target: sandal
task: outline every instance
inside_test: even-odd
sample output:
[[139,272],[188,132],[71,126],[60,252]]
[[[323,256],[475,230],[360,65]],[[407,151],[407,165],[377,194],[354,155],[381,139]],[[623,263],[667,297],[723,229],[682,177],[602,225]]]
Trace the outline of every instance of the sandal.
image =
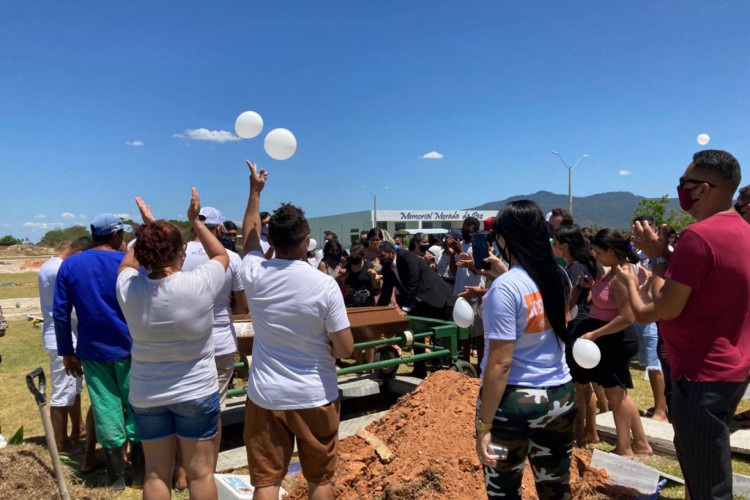
[[743,430],[750,429],[750,410],[746,410],[746,411],[736,414],[732,418],[732,420],[735,424],[734,428]]
[[652,407],[646,410],[640,410],[638,414],[642,417],[649,418],[653,417],[655,409],[656,408]]

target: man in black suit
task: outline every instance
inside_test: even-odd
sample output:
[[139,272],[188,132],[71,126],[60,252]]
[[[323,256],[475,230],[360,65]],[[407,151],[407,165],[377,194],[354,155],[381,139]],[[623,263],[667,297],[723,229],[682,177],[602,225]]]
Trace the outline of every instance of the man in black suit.
[[[453,298],[451,287],[421,258],[409,250],[396,250],[391,242],[382,241],[377,247],[378,257],[382,266],[383,284],[377,306],[389,306],[394,288],[396,289],[396,301],[403,314],[445,320],[450,320],[452,316]],[[423,378],[427,375],[426,362],[417,360],[414,364],[413,376]],[[423,349],[414,347],[415,354],[423,353]]]
[[387,306],[390,302],[393,289],[397,290],[396,299],[398,306],[407,314],[445,320],[451,320],[453,300],[451,288],[436,272],[432,270],[424,260],[412,252],[405,250],[396,250],[392,243],[384,241],[377,246],[378,256],[382,267],[383,285],[377,306]]

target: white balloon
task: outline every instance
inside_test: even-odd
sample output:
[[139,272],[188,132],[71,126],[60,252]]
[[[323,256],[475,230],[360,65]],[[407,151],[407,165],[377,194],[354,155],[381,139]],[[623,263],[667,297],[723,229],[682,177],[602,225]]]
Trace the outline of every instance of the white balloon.
[[260,134],[263,128],[263,119],[258,113],[251,111],[245,111],[238,116],[235,123],[235,131],[238,136],[244,139],[254,138]]
[[296,139],[292,133],[288,130],[283,128],[278,128],[271,131],[265,136],[264,147],[268,155],[277,160],[285,160],[294,155],[297,145]]
[[585,339],[577,339],[573,345],[573,357],[577,364],[583,368],[590,369],[596,367],[599,363],[601,359],[601,352],[598,346],[593,341]]
[[702,133],[697,136],[697,142],[698,144],[703,146],[708,144],[710,140],[710,136],[706,133]]
[[470,327],[473,323],[474,319],[474,313],[470,304],[463,297],[459,297],[455,303],[453,311],[453,320],[459,327],[466,328]]
[[317,242],[315,239],[311,238],[309,243],[308,246],[308,251],[312,251],[316,249],[317,247]]
[[569,321],[571,321],[576,318],[578,313],[578,309],[577,305],[574,305],[569,311]]

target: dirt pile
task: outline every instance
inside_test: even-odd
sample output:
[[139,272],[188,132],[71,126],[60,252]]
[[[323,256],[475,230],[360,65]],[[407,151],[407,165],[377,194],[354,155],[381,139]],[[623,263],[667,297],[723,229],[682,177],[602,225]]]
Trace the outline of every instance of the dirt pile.
[[21,257],[46,256],[50,256],[56,253],[55,249],[47,247],[19,244],[20,245],[15,245],[0,247],[0,256],[6,257],[15,256]]
[[[358,436],[349,437],[340,443],[340,457],[334,482],[337,498],[344,500],[371,499],[377,498],[394,500],[428,498],[435,500],[476,499],[487,499],[482,470],[475,451],[474,422],[475,404],[479,388],[479,380],[467,378],[454,371],[440,371],[431,375],[413,392],[402,397],[386,416],[370,425],[367,430],[380,439],[396,456],[389,464],[382,464],[371,446]],[[606,473],[589,469],[590,454],[584,450],[575,449],[571,470],[574,498],[632,498],[629,492],[616,490],[606,482]],[[537,499],[532,473],[528,465],[524,472],[523,499]],[[296,478],[286,498],[292,500],[307,499],[305,482]]]
[[[49,452],[40,446],[29,444],[22,445],[12,445],[0,450],[0,498],[7,499],[15,498],[22,499],[61,499],[51,463]],[[105,489],[86,489],[68,466],[62,465],[66,478],[66,484],[71,498],[83,500],[97,500],[111,498],[111,493]]]

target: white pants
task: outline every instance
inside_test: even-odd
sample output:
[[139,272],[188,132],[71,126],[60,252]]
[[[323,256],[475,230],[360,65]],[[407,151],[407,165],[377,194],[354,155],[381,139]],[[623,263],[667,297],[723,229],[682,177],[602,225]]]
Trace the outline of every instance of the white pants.
[[50,372],[51,394],[49,406],[54,407],[66,407],[74,405],[75,397],[81,393],[83,386],[83,377],[75,377],[66,374],[63,362],[63,357],[58,355],[56,349],[46,349],[50,359]]

